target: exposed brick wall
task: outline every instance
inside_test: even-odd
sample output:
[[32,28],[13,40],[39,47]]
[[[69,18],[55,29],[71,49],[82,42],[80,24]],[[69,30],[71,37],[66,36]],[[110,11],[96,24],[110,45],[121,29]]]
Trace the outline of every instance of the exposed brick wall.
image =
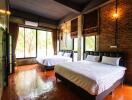
[[99,50],[102,51],[123,51],[127,53],[127,64],[126,81],[131,84],[132,84],[132,53],[132,0],[119,0],[118,3],[119,4],[118,8],[119,12],[118,29],[117,39],[118,47],[117,49],[111,48],[109,47],[112,45],[114,45],[114,41],[115,41],[114,37],[115,27],[115,21],[112,17],[112,14],[115,8],[115,3],[112,3],[105,6],[100,9],[101,19],[101,25],[99,39]]

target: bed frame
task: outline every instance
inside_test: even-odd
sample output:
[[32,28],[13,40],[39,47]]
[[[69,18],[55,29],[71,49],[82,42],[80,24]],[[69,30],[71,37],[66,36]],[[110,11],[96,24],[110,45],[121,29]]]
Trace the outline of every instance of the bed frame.
[[[59,79],[63,81],[61,82],[63,82],[70,87],[72,88],[70,89],[75,89],[73,90],[80,94],[83,98],[83,100],[102,100],[108,95],[113,92],[115,88],[116,88],[121,84],[123,84],[124,77],[121,79],[120,79],[114,83],[111,87],[100,94],[98,95],[92,95],[90,94],[86,91],[80,87],[79,87],[73,83],[68,80],[57,73],[55,73],[56,79]],[[84,60],[86,56],[89,55],[100,55],[101,57],[100,61],[102,58],[102,56],[118,57],[121,57],[120,64],[120,66],[125,66],[125,59],[124,61],[125,57],[123,52],[98,52],[88,51],[84,53]]]

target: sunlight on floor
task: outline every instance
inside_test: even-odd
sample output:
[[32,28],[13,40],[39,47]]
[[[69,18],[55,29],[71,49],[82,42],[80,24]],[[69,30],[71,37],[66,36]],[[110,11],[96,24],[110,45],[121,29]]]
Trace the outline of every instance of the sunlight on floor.
[[51,81],[46,81],[42,80],[42,79],[38,74],[36,70],[35,69],[33,70],[19,72],[15,75],[14,79],[15,85],[16,83],[15,88],[16,92],[19,97],[24,99],[27,98],[33,98],[38,96],[42,94],[43,93],[49,92],[49,91],[53,89],[53,82]]

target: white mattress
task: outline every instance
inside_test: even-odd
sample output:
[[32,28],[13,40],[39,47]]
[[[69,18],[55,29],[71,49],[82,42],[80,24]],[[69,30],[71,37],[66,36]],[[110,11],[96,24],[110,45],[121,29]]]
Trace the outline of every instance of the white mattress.
[[101,93],[111,87],[115,82],[123,77],[126,69],[125,67],[118,66],[114,66],[100,63],[96,62],[84,61],[80,61],[78,62],[73,62],[63,63],[55,66],[55,72],[59,74],[65,78],[72,82],[78,86],[82,88],[92,95],[97,95]]
[[37,58],[37,61],[42,64],[48,66],[53,66],[60,63],[68,62],[72,62],[72,58],[68,57],[61,56],[55,55],[53,56],[42,58]]

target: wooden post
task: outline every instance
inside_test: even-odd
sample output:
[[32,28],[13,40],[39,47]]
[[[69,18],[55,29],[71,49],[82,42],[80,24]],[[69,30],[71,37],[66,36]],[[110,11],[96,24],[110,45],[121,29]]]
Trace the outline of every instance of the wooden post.
[[83,29],[83,15],[79,15],[78,18],[78,60],[82,60],[83,58],[83,39],[82,35]]

